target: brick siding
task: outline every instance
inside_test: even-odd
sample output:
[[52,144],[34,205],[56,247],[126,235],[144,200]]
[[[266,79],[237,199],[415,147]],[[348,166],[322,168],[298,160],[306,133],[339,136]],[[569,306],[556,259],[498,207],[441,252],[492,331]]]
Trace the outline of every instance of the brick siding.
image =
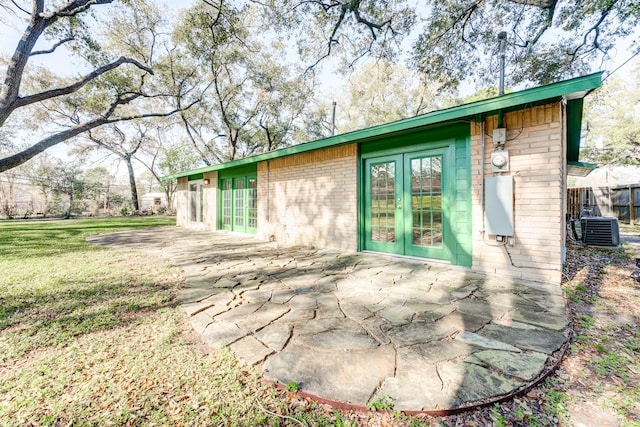
[[180,177],[177,181],[177,189],[175,194],[176,212],[176,222],[177,226],[188,226],[188,177]]
[[203,180],[209,179],[209,184],[203,185],[203,202],[204,206],[203,213],[203,229],[210,231],[218,229],[218,216],[219,212],[218,205],[218,172],[215,171],[204,173]]
[[352,252],[357,250],[358,235],[357,216],[357,146],[353,144],[298,154],[258,163],[258,236],[263,239],[276,241],[286,245],[304,245]]
[[[519,279],[555,283],[561,282],[562,253],[565,242],[564,218],[566,210],[566,141],[564,124],[564,108],[559,102],[505,114],[504,123],[507,129],[507,142],[505,148],[509,152],[510,162],[509,174],[514,178],[514,246],[501,247],[494,238],[483,231],[483,216],[481,206],[481,171],[480,166],[481,128],[479,123],[472,123],[473,240],[473,267],[476,271]],[[491,153],[494,147],[491,136],[497,125],[497,116],[487,117],[484,166],[486,178],[491,176]]]

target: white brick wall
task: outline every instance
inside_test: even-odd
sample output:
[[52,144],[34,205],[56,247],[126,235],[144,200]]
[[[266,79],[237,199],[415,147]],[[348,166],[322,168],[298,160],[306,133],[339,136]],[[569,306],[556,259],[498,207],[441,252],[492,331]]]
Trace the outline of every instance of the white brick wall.
[[263,162],[258,165],[258,236],[266,240],[274,240],[287,245],[304,245],[348,251],[357,251],[358,234],[357,219],[357,151],[356,144],[330,148],[307,153],[303,153]]
[[175,195],[176,201],[177,213],[176,222],[177,226],[188,226],[188,177],[180,177],[177,181],[177,190]]
[[[473,269],[482,272],[519,279],[555,283],[561,283],[562,249],[565,243],[564,217],[566,209],[565,166],[566,141],[564,123],[564,107],[557,103],[505,114],[504,121],[507,128],[507,143],[505,147],[509,152],[510,170],[514,183],[514,245],[505,247],[499,246],[494,237],[483,232],[483,218],[481,205],[480,134],[480,124],[472,124],[473,236]],[[492,138],[487,135],[485,145],[485,173],[487,177],[492,176],[490,163],[493,146]],[[487,118],[485,134],[490,136],[497,125],[497,116]]]
[[203,213],[203,225],[204,229],[210,231],[218,229],[218,215],[219,211],[217,206],[218,202],[218,171],[212,171],[204,174],[203,180],[209,180],[209,184],[203,184],[203,202],[204,206]]

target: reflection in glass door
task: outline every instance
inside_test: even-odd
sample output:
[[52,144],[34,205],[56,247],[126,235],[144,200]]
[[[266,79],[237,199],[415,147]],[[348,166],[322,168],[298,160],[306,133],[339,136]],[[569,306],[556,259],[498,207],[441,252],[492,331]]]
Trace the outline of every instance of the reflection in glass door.
[[402,233],[398,234],[402,221],[402,211],[401,184],[402,180],[398,181],[398,169],[402,169],[402,156],[389,156],[365,161],[366,172],[365,177],[365,231],[366,249],[383,252],[400,253],[404,237]]
[[245,226],[245,194],[244,190],[245,186],[245,179],[235,179],[234,192],[234,199],[235,204],[234,215],[234,229],[243,229]]
[[434,247],[442,247],[442,237],[443,232],[442,215],[442,156],[434,156],[411,159],[412,234],[412,243],[417,246]]
[[238,177],[223,179],[221,182],[221,201],[220,224],[222,229],[247,233],[255,233],[257,230],[257,178],[254,176],[240,176]]
[[449,255],[446,248],[446,239],[447,233],[443,187],[445,172],[443,168],[445,156],[445,149],[427,151],[366,159],[364,165],[364,230],[363,249],[399,254],[441,259],[448,259]]
[[226,179],[222,181],[222,210],[221,221],[223,229],[231,229],[232,213],[232,179]]
[[196,181],[189,181],[189,207],[188,212],[189,218],[189,222],[195,225],[202,224],[203,218],[203,184],[201,180]]
[[248,197],[247,210],[248,208],[247,217],[247,226],[250,231],[257,229],[258,211],[257,188],[257,178],[253,177],[248,177]]
[[371,205],[371,220],[372,240],[380,242],[389,242],[393,243],[395,240],[395,162],[388,162],[371,165],[371,196],[372,200]]

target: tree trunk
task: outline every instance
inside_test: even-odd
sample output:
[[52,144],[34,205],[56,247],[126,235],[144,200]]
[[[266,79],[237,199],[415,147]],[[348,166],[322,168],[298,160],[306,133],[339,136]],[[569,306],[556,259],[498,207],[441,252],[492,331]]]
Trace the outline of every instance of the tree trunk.
[[73,183],[72,185],[71,183],[71,190],[69,194],[69,207],[65,217],[65,219],[69,219],[71,217],[71,213],[74,197]]
[[133,209],[135,211],[140,209],[138,200],[137,187],[136,185],[134,171],[131,160],[131,157],[125,157],[125,159],[127,166],[131,191],[131,197]]

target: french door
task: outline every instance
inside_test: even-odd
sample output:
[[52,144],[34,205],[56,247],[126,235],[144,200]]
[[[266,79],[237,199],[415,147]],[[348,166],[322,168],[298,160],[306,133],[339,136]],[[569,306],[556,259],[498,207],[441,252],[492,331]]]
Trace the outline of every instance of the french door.
[[221,228],[226,230],[250,233],[255,233],[257,229],[257,178],[254,176],[241,176],[221,180]]
[[443,148],[412,153],[406,153],[368,158],[364,162],[364,249],[382,252],[439,259],[450,260],[450,254],[447,243],[451,233],[448,221],[448,177],[449,173],[447,163],[449,155],[448,148]]

